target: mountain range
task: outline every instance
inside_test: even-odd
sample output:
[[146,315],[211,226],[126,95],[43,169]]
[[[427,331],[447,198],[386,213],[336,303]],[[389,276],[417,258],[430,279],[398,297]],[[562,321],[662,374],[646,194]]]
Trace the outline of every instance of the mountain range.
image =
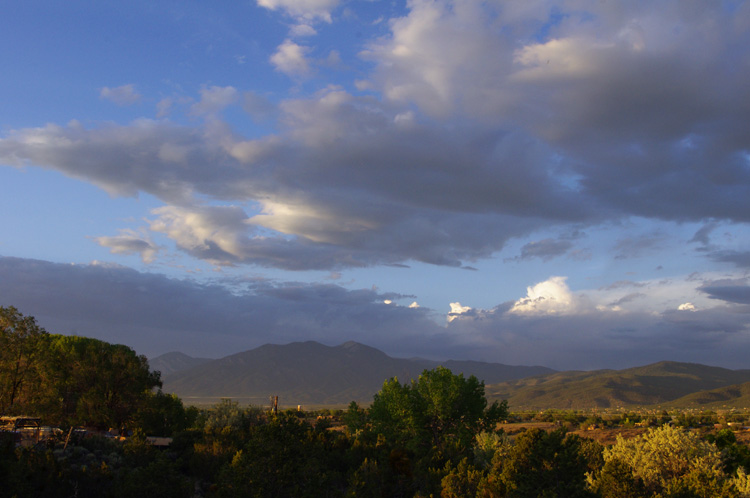
[[572,371],[561,372],[493,384],[486,387],[486,393],[489,399],[507,399],[511,407],[516,410],[553,408],[562,409],[624,408],[631,407],[690,407],[719,408],[725,406],[750,407],[750,370],[734,370],[691,363],[682,363],[665,361],[644,366],[620,370]]
[[621,408],[644,407],[698,407],[715,409],[725,407],[750,408],[750,370],[734,370],[691,363],[663,362],[621,370],[569,371],[559,372],[542,366],[512,366],[496,363],[448,360],[442,362],[417,358],[406,359],[394,358],[374,348],[352,341],[333,347],[309,341],[280,345],[269,344],[219,359],[194,358],[180,353],[169,353],[150,360],[151,369],[161,371],[165,392],[175,393],[188,404],[211,404],[225,398],[256,405],[266,405],[272,396],[278,396],[281,406],[341,406],[353,401],[367,405],[386,379],[397,377],[403,384],[415,379],[425,370],[442,365],[465,376],[473,375],[484,381],[488,399],[508,399],[511,410]]
[[243,402],[261,405],[266,403],[270,396],[278,396],[283,405],[342,405],[352,402],[369,403],[375,393],[381,389],[385,380],[395,376],[403,383],[417,378],[425,369],[432,369],[440,365],[467,376],[473,375],[488,382],[495,383],[555,372],[547,367],[513,366],[472,361],[449,361],[441,362],[417,358],[409,359],[393,358],[374,348],[355,342],[349,342],[333,347],[311,341],[279,345],[270,344],[215,360],[192,359],[180,353],[168,353],[150,361],[153,370],[162,365],[164,391],[175,393],[188,403],[211,403],[223,398],[231,398]]

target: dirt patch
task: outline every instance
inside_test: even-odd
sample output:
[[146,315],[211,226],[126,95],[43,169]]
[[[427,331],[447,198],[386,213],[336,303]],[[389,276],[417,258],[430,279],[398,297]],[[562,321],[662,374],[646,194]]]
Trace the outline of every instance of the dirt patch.
[[575,434],[581,437],[595,440],[603,445],[610,445],[615,443],[618,436],[622,436],[623,439],[628,439],[640,436],[648,430],[647,428],[614,428],[606,429],[578,430],[569,432]]
[[499,425],[507,435],[514,435],[533,428],[536,428],[548,431],[552,431],[559,428],[561,426],[553,422],[521,422],[517,423],[506,423]]

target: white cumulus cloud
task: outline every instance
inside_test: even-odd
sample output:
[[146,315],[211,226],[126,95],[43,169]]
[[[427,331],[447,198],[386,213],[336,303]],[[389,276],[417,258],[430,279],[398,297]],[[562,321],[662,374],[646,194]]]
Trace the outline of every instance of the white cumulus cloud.
[[310,21],[321,20],[327,22],[331,22],[331,11],[339,4],[339,0],[258,0],[258,5],[271,10],[282,10],[288,15],[295,18]]
[[468,306],[462,306],[460,302],[449,303],[451,309],[447,316],[448,323],[456,319],[460,315],[468,313],[472,311],[472,308]]
[[310,65],[305,55],[311,50],[309,48],[298,44],[288,39],[277,47],[277,51],[271,56],[270,60],[277,70],[290,76],[307,75],[310,71]]
[[564,314],[575,310],[575,302],[573,294],[570,290],[566,282],[567,277],[554,276],[549,279],[533,286],[527,287],[527,296],[516,301],[511,310],[512,313],[532,314]]

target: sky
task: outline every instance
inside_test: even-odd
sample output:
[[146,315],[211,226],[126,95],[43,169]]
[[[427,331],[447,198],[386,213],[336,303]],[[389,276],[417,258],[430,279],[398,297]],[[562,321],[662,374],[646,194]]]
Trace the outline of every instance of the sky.
[[472,0],[265,0],[226,2],[117,0],[110,2],[29,0],[4,5],[0,35],[0,214],[0,303],[32,316],[51,333],[84,335],[127,345],[150,358],[170,351],[215,358],[273,343],[314,340],[333,346],[353,339],[395,356],[474,360],[565,369],[625,368],[666,360],[750,369],[750,3],[742,1]]

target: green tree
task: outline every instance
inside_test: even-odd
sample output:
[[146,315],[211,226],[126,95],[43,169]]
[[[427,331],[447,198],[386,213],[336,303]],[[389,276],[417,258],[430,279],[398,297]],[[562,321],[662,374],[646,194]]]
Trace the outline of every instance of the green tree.
[[162,386],[158,372],[150,372],[146,357],[137,355],[131,348],[123,345],[115,345],[95,339],[75,336],[49,335],[43,361],[45,398],[43,411],[56,422],[63,425],[89,425],[101,428],[121,428],[133,422],[134,416],[148,399],[153,388]]
[[174,434],[188,429],[195,421],[197,414],[197,409],[193,407],[186,409],[179,397],[174,394],[167,394],[160,390],[156,392],[148,392],[139,410],[135,415],[135,425],[146,434],[170,437]]
[[467,498],[476,496],[478,488],[484,476],[482,471],[474,467],[469,463],[467,458],[463,458],[456,467],[452,467],[447,463],[447,473],[441,482],[441,498]]
[[508,437],[504,434],[483,431],[475,436],[473,448],[474,464],[481,469],[488,469],[492,464],[493,460],[498,453],[505,455],[509,452],[512,446]]
[[28,411],[32,402],[32,398],[37,391],[38,383],[38,370],[41,342],[47,334],[45,330],[38,325],[32,316],[23,316],[16,308],[12,307],[0,307],[0,413],[6,414],[24,411]]
[[148,442],[142,432],[136,431],[124,444],[122,450],[124,455],[123,464],[116,474],[112,494],[113,498],[128,498],[136,496],[149,496],[169,498],[187,498],[194,495],[194,487],[189,477],[182,474],[175,462]]
[[566,435],[562,429],[550,432],[535,428],[518,436],[514,445],[507,453],[496,453],[491,471],[487,478],[480,486],[480,496],[517,498],[560,497],[588,497],[594,495],[587,489],[586,474],[589,464],[582,449],[583,441],[580,437],[573,435]]
[[750,449],[744,444],[738,442],[735,433],[730,429],[726,428],[720,430],[714,435],[707,435],[706,440],[715,444],[720,451],[722,460],[724,463],[724,471],[728,474],[733,474],[741,467],[745,469],[750,469]]
[[494,430],[497,422],[507,416],[507,402],[488,404],[484,390],[484,383],[471,376],[467,379],[461,374],[455,375],[447,368],[439,367],[433,370],[425,370],[416,381],[402,385],[396,377],[386,381],[380,392],[375,395],[370,410],[370,419],[376,432],[384,435],[386,439],[421,454],[434,450],[439,453],[448,451],[462,457],[470,452],[475,435],[484,430]]
[[346,425],[347,429],[350,434],[356,434],[366,428],[367,420],[367,414],[365,410],[360,407],[358,403],[352,401],[348,407],[348,409],[344,414],[342,418],[343,423]]
[[327,431],[314,428],[291,413],[282,413],[267,423],[253,426],[243,448],[235,454],[231,462],[223,471],[219,481],[219,497],[302,497],[343,496],[345,488],[345,478],[335,464],[335,440],[338,436]]

